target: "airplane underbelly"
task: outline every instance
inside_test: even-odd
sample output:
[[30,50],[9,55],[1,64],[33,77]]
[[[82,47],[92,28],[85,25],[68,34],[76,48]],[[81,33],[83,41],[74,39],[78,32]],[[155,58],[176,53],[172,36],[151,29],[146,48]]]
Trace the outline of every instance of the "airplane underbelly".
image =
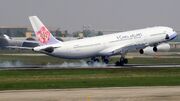
[[100,51],[104,48],[103,45],[99,44],[95,44],[97,45],[93,45],[84,47],[74,47],[71,49],[70,50],[70,57],[77,58],[86,58],[90,57],[97,56],[97,55],[99,52]]
[[102,49],[100,47],[96,48],[91,47],[87,48],[81,48],[73,49],[75,48],[71,49],[70,48],[68,49],[60,49],[53,52],[52,55],[57,56],[61,58],[74,59],[78,59],[92,57],[97,55],[97,53]]
[[77,58],[85,58],[94,56],[98,53],[99,49],[95,49],[91,48],[87,49],[89,48],[85,49],[87,48],[82,49],[84,48],[80,49],[78,49],[72,50],[70,52],[70,57]]

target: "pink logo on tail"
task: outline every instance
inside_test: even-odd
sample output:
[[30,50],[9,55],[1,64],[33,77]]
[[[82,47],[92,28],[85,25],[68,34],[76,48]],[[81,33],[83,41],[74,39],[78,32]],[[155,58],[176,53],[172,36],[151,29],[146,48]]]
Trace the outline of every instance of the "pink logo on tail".
[[49,41],[50,37],[50,33],[46,28],[45,26],[42,26],[38,32],[36,34],[38,38],[38,39],[41,43],[45,44]]

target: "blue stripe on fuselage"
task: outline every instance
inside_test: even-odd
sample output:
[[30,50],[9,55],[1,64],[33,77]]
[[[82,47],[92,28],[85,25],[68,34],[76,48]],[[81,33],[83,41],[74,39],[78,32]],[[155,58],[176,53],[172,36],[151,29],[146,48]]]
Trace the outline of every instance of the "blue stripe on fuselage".
[[170,39],[171,40],[172,40],[176,38],[177,34],[178,33],[173,33],[170,37],[169,35]]

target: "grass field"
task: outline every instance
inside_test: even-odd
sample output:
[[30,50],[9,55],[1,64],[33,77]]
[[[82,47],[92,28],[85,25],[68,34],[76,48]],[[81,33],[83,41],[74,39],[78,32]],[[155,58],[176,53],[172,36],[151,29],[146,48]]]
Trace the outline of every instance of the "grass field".
[[180,84],[180,68],[176,68],[170,67],[172,68],[130,68],[108,69],[74,69],[44,70],[1,70],[0,73],[0,90],[10,90],[15,89],[13,90],[22,89],[44,89],[75,88],[81,88],[102,87],[116,87],[137,86],[179,86]]
[[[84,69],[51,69],[53,70],[47,69],[42,69],[30,70],[32,69],[24,70],[0,70],[0,90],[6,90],[29,89],[51,89],[76,88],[80,88],[103,87],[115,87],[138,86],[180,86],[180,68],[171,67],[169,68],[124,68],[104,69],[106,68],[98,69]],[[48,56],[22,56],[0,55],[0,62],[8,61],[11,62],[15,62],[19,61],[25,64],[60,64],[64,62],[77,62],[80,60],[66,60]],[[180,63],[180,59],[178,58],[130,58],[128,63],[135,64],[178,64]],[[111,63],[113,63],[119,59],[115,57],[116,58],[111,58]]]

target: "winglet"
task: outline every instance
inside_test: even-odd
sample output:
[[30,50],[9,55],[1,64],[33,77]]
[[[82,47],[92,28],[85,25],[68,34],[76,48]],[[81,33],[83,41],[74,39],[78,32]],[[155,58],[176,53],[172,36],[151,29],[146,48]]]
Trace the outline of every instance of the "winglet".
[[36,36],[38,40],[40,45],[48,45],[53,44],[62,43],[62,42],[56,39],[48,30],[45,26],[40,20],[37,16],[30,16],[29,19],[30,21]]

